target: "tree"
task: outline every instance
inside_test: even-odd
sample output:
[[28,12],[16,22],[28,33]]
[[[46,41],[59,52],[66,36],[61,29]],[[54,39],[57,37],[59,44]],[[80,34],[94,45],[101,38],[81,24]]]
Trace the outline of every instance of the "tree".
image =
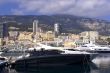
[[107,38],[108,45],[110,45],[110,38]]

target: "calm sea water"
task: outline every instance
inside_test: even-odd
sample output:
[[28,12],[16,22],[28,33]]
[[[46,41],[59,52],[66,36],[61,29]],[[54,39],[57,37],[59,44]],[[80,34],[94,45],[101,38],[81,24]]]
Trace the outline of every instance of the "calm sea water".
[[110,54],[102,54],[98,55],[92,62],[94,63],[82,64],[83,65],[79,64],[81,65],[77,64],[69,66],[57,66],[55,67],[56,66],[52,67],[41,67],[43,68],[39,67],[34,69],[33,68],[27,69],[10,69],[6,68],[2,70],[1,71],[0,73],[110,73]]

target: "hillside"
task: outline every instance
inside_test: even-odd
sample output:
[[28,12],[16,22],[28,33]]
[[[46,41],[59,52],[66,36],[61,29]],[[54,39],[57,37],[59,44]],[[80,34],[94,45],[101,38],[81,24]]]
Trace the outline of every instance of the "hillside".
[[[102,35],[110,35],[110,22],[103,20],[96,19],[92,18],[88,18],[76,16],[70,15],[49,15],[51,16],[45,15],[34,15],[20,16],[12,15],[8,15],[6,16],[0,16],[0,23],[5,22],[7,22],[9,25],[10,26],[12,25],[18,28],[20,28],[20,30],[27,30],[28,27],[31,27],[32,29],[32,24],[33,20],[39,20],[39,26],[45,30],[53,30],[53,26],[55,23],[59,23],[60,24],[61,32],[74,33],[79,33],[83,31],[88,31],[93,30],[97,31]],[[31,29],[30,31],[32,31]]]

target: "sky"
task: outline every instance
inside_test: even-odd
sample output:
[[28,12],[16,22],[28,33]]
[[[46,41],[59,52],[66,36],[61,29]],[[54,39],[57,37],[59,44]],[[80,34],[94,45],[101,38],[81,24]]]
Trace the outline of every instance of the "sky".
[[66,14],[78,16],[82,16],[86,17],[97,18],[101,19],[108,20],[110,21],[110,0],[0,0],[0,15],[46,15],[61,14]]

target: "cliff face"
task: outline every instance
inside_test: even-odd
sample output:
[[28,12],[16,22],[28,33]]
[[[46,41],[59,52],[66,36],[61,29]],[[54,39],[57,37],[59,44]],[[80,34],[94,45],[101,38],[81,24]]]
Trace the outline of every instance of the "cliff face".
[[61,32],[77,33],[79,33],[83,31],[87,31],[94,30],[99,32],[100,34],[105,35],[110,35],[110,22],[103,20],[96,19],[92,18],[88,18],[76,16],[70,15],[50,15],[52,16],[44,15],[35,15],[19,16],[12,15],[8,16],[0,16],[0,21],[1,23],[6,21],[9,25],[9,26],[13,25],[15,27],[20,28],[20,30],[27,30],[27,26],[29,28],[31,27],[32,29],[32,24],[33,20],[39,20],[39,26],[45,30],[53,30],[53,27],[55,23],[59,23],[60,24]]

